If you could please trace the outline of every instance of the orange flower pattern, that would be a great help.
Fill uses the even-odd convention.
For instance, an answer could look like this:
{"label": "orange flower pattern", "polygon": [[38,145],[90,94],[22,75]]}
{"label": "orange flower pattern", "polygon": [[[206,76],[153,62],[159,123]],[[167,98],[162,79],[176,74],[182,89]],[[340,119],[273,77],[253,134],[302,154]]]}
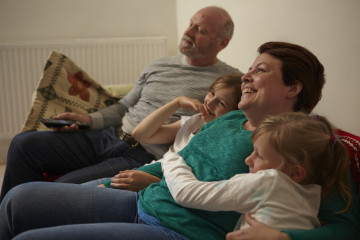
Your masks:
{"label": "orange flower pattern", "polygon": [[83,76],[82,72],[78,71],[80,72],[75,73],[74,76],[69,73],[68,74],[68,78],[69,82],[73,85],[69,88],[69,94],[75,96],[80,95],[80,98],[85,101],[89,102],[90,96],[88,89],[91,85],[91,83],[90,83],[84,79],[83,80]]}

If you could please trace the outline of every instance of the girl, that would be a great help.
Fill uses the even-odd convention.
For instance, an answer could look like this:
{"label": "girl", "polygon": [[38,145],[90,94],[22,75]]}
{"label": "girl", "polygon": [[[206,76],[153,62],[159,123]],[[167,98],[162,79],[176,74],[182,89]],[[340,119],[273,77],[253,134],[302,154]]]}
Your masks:
{"label": "girl", "polygon": [[[138,124],[131,135],[138,141],[147,144],[167,144],[175,142],[164,156],[171,153],[180,151],[206,122],[209,122],[233,110],[237,110],[237,104],[240,100],[241,96],[241,74],[228,74],[219,78],[212,84],[208,93],[205,97],[204,103],[184,96],[179,97],[153,112]],[[153,182],[159,182],[162,177],[155,173],[161,169],[160,163],[145,167],[147,171],[153,174],[149,174],[141,170],[130,170],[122,171],[109,181],[103,182],[99,187],[110,187],[119,188],[127,190],[138,191],[146,187]],[[193,116],[182,116],[181,119],[171,124],[163,124],[180,108],[186,108],[200,112]]]}
{"label": "girl", "polygon": [[[281,114],[268,117],[256,128],[251,138],[255,149],[250,156],[244,162],[249,166],[250,174],[238,174],[228,180],[211,182],[198,181],[183,159],[175,157],[166,157],[162,162],[162,167],[167,185],[174,199],[183,206],[211,211],[236,211],[242,213],[250,212],[256,219],[279,230],[292,229],[308,229],[320,226],[317,216],[320,203],[320,195],[322,200],[334,189],[339,190],[348,204],[344,211],[349,208],[351,200],[351,189],[346,169],[349,163],[347,149],[336,137],[329,122],[323,117],[310,117],[303,113],[282,113]],[[244,214],[242,215],[235,229],[247,227]]]}

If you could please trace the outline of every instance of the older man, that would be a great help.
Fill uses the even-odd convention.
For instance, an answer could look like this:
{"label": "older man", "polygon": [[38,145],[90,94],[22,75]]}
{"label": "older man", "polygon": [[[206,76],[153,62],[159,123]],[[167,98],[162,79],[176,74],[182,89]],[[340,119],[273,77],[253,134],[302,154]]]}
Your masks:
{"label": "older man", "polygon": [[[12,187],[23,183],[33,181],[42,181],[44,172],[49,172],[64,175],[56,181],[63,182],[80,183],[104,177],[112,176],[123,170],[139,167],[153,160],[161,157],[169,147],[168,145],[150,145],[140,144],[134,140],[130,134],[134,128],[143,118],[156,109],[178,96],[186,96],[202,100],[207,92],[210,85],[217,77],[230,73],[239,73],[239,70],[228,65],[217,58],[218,53],[227,46],[233,34],[234,25],[230,16],[224,9],[216,7],[206,7],[195,13],[183,35],[179,47],[181,54],[173,57],[155,60],[146,67],[131,92],[117,103],[98,112],[87,115],[72,113],[63,113],[55,118],[60,119],[69,119],[90,123],[91,131],[79,131],[76,125],[61,128],[57,131],[21,133],[13,139],[8,152],[7,165],[1,193],[1,200]],[[169,123],[179,119],[180,115],[190,115],[194,113],[186,110],[180,110],[170,118]]]}

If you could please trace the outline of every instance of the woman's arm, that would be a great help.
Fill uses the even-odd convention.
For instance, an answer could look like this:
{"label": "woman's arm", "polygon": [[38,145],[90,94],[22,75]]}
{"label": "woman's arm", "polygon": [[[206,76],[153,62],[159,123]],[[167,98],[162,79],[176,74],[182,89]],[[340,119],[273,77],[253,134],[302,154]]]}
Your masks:
{"label": "woman's arm", "polygon": [[176,98],[170,102],[155,111],[149,115],[138,124],[133,131],[132,134],[135,139],[142,143],[149,144],[161,144],[172,143],[175,138],[177,133],[181,126],[180,121],[175,122],[171,124],[163,124],[168,118],[180,108],[187,108],[192,109],[199,112],[204,112],[205,110],[201,102],[197,100],[182,96]]}
{"label": "woman's arm", "polygon": [[266,224],[259,222],[248,213],[245,215],[246,219],[246,220],[250,227],[228,233],[226,236],[226,240],[290,240],[290,237],[285,233],[284,233],[272,228]]}

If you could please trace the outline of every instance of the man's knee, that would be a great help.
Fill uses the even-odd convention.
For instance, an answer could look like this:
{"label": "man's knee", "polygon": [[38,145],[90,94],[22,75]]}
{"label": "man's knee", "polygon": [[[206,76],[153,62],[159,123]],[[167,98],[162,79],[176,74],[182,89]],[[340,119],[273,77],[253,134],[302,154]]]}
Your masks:
{"label": "man's knee", "polygon": [[26,149],[27,146],[32,145],[37,142],[35,131],[30,133],[20,133],[18,134],[13,138],[9,147],[9,153],[16,152],[14,151]]}

